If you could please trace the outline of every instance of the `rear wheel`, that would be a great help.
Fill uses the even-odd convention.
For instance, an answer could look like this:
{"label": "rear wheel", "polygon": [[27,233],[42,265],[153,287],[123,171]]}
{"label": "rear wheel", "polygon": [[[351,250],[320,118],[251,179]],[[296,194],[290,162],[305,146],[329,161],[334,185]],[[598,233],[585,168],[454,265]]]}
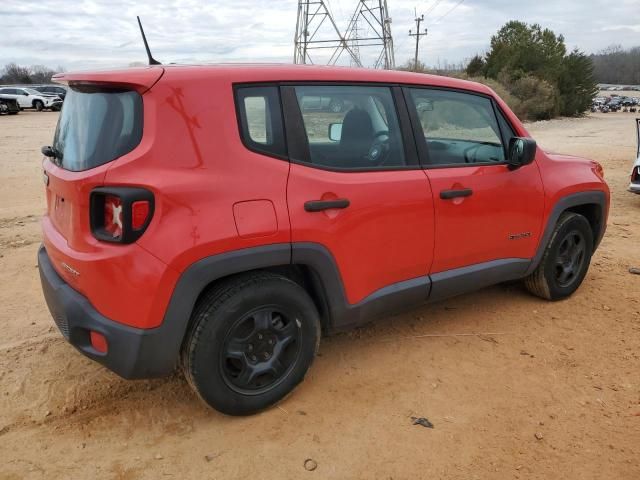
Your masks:
{"label": "rear wheel", "polygon": [[274,404],[290,392],[302,381],[316,354],[320,337],[319,315],[311,299],[302,287],[285,277],[269,273],[255,273],[241,276],[224,283],[211,291],[201,300],[194,313],[192,329],[183,348],[183,369],[190,384],[206,403],[224,413],[232,415],[244,415],[256,412]]}
{"label": "rear wheel", "polygon": [[33,103],[34,108],[38,111],[42,111],[44,108],[44,104],[43,102],[39,100],[35,100]]}
{"label": "rear wheel", "polygon": [[560,216],[540,263],[534,272],[525,279],[525,285],[528,290],[535,295],[548,300],[559,300],[567,297],[574,293],[581,284],[588,270],[593,250],[593,235],[590,224],[584,216],[570,212],[565,212]]}

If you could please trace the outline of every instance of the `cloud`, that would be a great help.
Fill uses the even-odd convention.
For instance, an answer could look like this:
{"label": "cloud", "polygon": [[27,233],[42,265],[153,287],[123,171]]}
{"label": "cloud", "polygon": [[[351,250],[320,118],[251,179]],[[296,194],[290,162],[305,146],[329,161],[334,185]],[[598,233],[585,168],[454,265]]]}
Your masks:
{"label": "cloud", "polygon": [[[131,2],[123,0],[78,0],[72,4],[65,0],[1,0],[0,15],[3,31],[0,41],[0,66],[6,63],[60,65],[68,69],[120,66],[147,60],[134,16],[141,15],[153,55],[162,62],[191,63],[234,62],[291,62],[297,9],[295,0],[208,0],[164,0]],[[612,2],[601,0],[579,0],[524,2],[508,0],[431,0],[423,3],[419,14],[429,11],[425,24],[430,34],[420,43],[420,59],[430,65],[445,61],[452,63],[459,62],[487,49],[491,36],[506,22],[513,19],[540,24],[564,35],[568,48],[577,47],[587,52],[594,52],[614,43],[629,47],[638,44],[640,16],[637,0],[619,0]],[[413,21],[415,0],[388,0],[396,51],[396,63],[401,64],[413,57],[414,39],[407,36],[409,28],[416,29]],[[342,32],[356,4],[356,0],[329,0],[328,4]],[[377,52],[372,48],[360,50],[367,63],[372,63]],[[349,61],[343,54],[344,64]]]}

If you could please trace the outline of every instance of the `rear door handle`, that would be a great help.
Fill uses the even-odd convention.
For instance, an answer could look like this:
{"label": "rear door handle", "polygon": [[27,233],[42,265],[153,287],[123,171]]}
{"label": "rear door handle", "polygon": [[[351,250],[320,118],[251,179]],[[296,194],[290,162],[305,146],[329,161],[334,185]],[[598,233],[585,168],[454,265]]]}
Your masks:
{"label": "rear door handle", "polygon": [[450,190],[444,190],[440,192],[440,199],[452,199],[462,197],[467,197],[471,196],[473,192],[472,189],[454,189]]}
{"label": "rear door handle", "polygon": [[342,209],[346,208],[350,205],[350,201],[347,199],[335,199],[331,200],[314,200],[305,202],[304,207],[305,211],[310,212],[316,212],[325,210],[330,209]]}

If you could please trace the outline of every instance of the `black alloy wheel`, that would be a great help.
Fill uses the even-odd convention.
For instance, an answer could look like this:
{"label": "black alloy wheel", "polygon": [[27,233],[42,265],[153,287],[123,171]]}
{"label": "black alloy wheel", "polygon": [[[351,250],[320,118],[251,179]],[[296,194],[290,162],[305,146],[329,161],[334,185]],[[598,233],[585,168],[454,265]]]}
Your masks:
{"label": "black alloy wheel", "polygon": [[559,287],[567,287],[576,280],[582,270],[586,255],[586,242],[584,236],[580,231],[575,230],[570,232],[561,240],[556,259],[555,277]]}
{"label": "black alloy wheel", "polygon": [[525,287],[534,295],[549,300],[560,300],[568,297],[576,291],[586,276],[594,249],[594,232],[590,223],[584,216],[574,212],[564,212],[560,216],[555,226],[550,239],[536,268],[524,281]]}
{"label": "black alloy wheel", "polygon": [[186,378],[202,400],[215,409],[230,415],[246,415],[268,408],[289,394],[304,378],[317,352],[321,335],[318,309],[304,287],[290,278],[270,272],[257,271],[239,275],[223,281],[208,290],[199,301],[192,315],[191,326],[183,345],[182,354],[182,365]]}
{"label": "black alloy wheel", "polygon": [[245,394],[258,394],[271,388],[282,380],[290,371],[300,356],[300,328],[295,319],[273,306],[265,308],[261,308],[241,318],[228,332],[221,354],[220,362],[221,372],[226,383],[232,390]]}

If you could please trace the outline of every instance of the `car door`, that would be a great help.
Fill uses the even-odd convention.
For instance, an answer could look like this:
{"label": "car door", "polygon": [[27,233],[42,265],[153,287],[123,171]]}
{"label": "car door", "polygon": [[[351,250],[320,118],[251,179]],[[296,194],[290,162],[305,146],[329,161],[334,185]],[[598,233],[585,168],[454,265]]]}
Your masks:
{"label": "car door", "polygon": [[18,98],[17,94],[16,89],[12,88],[5,88],[1,90],[0,89],[0,94],[10,98],[16,99],[16,100],[21,108],[22,106]]}
{"label": "car door", "polygon": [[32,107],[30,95],[25,91],[21,89],[15,89],[16,97],[15,97],[17,100],[21,108],[27,108]]}
{"label": "car door", "polygon": [[454,277],[469,271],[496,273],[517,276],[517,272],[524,270],[535,253],[541,233],[544,201],[542,182],[536,162],[514,170],[505,162],[509,139],[518,134],[491,97],[475,93],[442,89],[406,88],[405,93],[413,123],[421,159],[432,188],[435,210],[435,233],[434,256],[431,273],[437,281],[439,277]]}
{"label": "car door", "polygon": [[[294,256],[299,245],[312,245],[328,253],[337,267],[348,305],[362,304],[385,293],[401,291],[409,280],[422,287],[420,295],[426,301],[428,277],[433,248],[433,201],[428,182],[418,163],[407,114],[400,89],[381,85],[298,85],[282,87],[285,121],[291,164],[287,192]],[[306,98],[343,98],[345,107],[341,112],[300,110]],[[341,124],[340,138],[329,134],[332,125]]]}

